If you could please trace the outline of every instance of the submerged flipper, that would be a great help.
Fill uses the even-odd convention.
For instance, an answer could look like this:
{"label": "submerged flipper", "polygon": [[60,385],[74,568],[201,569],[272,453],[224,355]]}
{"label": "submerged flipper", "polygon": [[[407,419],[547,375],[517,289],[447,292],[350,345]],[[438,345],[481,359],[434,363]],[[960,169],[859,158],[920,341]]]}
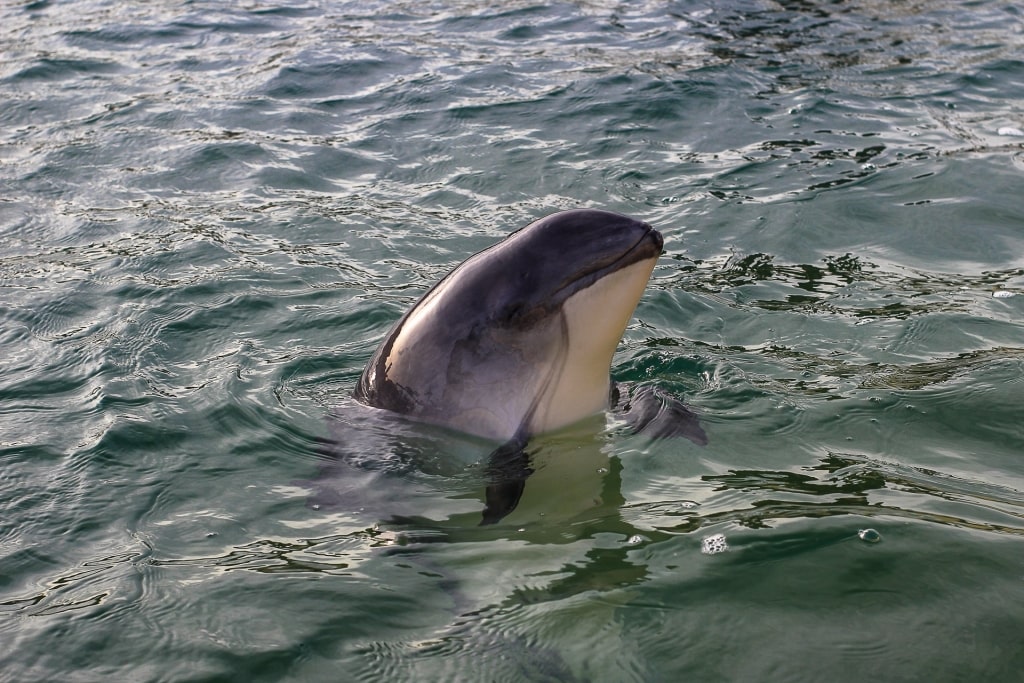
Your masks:
{"label": "submerged flipper", "polygon": [[495,524],[515,509],[524,491],[526,480],[532,473],[529,454],[525,451],[526,439],[514,438],[489,455],[488,470],[490,482],[485,491],[485,507],[480,525]]}
{"label": "submerged flipper", "polygon": [[708,443],[708,438],[700,424],[698,416],[690,410],[675,397],[656,387],[648,385],[616,385],[612,391],[612,407],[633,429],[634,433],[641,433],[655,439],[684,437],[702,447]]}
{"label": "submerged flipper", "polygon": [[[696,414],[690,410],[678,399],[661,389],[648,385],[614,385],[611,394],[611,408],[628,423],[634,432],[655,439],[683,437],[700,446],[708,444],[708,438]],[[485,492],[485,507],[480,525],[496,524],[516,508],[523,494],[527,478],[533,473],[526,447],[528,439],[516,436],[489,455],[487,468],[489,483]]]}

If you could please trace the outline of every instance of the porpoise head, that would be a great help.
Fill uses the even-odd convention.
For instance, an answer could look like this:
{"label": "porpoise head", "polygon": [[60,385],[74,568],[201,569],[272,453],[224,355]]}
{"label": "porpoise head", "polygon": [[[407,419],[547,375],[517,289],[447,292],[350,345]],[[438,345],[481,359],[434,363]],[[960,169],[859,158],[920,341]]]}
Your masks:
{"label": "porpoise head", "polygon": [[664,245],[660,234],[646,223],[608,211],[581,209],[557,213],[533,222],[493,246],[469,258],[436,284],[394,325],[364,370],[354,396],[363,403],[490,439],[504,441],[561,428],[608,408],[611,359]]}

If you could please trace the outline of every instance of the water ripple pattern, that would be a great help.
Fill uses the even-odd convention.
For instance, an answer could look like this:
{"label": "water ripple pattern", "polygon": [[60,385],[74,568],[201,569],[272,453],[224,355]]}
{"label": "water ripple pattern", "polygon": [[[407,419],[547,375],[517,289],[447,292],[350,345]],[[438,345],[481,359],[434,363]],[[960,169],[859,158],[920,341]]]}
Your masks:
{"label": "water ripple pattern", "polygon": [[[0,681],[282,681],[1019,680],[1024,526],[1024,59],[1021,8],[995,0],[813,3],[782,0],[484,3],[477,0],[247,3],[18,0],[0,5],[0,641]],[[615,380],[650,383],[686,398],[710,438],[707,447],[630,435],[612,419],[535,440],[527,492],[506,524],[478,527],[486,478],[477,441],[366,416],[347,396],[388,325],[453,265],[539,215],[585,205],[642,217],[663,231],[667,248],[612,364]]]}

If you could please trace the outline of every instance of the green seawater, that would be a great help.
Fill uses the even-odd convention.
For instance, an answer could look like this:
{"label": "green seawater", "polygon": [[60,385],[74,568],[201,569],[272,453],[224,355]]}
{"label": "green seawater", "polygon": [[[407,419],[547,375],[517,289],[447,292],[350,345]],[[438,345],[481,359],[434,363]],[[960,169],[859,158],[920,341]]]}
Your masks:
{"label": "green seawater", "polygon": [[[0,5],[0,681],[1024,681],[1024,13],[1015,3],[744,0],[664,2],[159,2],[18,0]],[[499,526],[477,527],[484,497],[476,444],[455,435],[405,433],[345,444],[366,467],[342,467],[329,446],[349,417],[354,382],[388,327],[436,280],[471,254],[539,216],[585,205],[646,219],[665,234],[666,249],[612,364],[615,380],[652,383],[681,397],[699,415],[710,442],[650,441],[598,422],[541,438],[522,505]]]}

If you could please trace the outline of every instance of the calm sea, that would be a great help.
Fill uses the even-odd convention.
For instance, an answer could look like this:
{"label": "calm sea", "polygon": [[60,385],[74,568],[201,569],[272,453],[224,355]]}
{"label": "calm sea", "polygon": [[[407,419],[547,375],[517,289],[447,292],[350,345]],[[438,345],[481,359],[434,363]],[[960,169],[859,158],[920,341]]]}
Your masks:
{"label": "calm sea", "polygon": [[[1024,681],[1024,10],[1012,2],[735,0],[603,2],[161,2],[13,0],[0,6],[0,681]],[[344,460],[324,444],[354,420],[349,392],[383,333],[430,284],[472,253],[543,214],[578,206],[606,208],[647,220],[664,232],[667,248],[612,364],[616,380],[648,382],[681,396],[700,417],[710,443],[652,442],[598,422],[536,440],[535,471],[519,508],[499,526],[477,527],[484,494],[478,443],[411,429],[351,442]]]}

